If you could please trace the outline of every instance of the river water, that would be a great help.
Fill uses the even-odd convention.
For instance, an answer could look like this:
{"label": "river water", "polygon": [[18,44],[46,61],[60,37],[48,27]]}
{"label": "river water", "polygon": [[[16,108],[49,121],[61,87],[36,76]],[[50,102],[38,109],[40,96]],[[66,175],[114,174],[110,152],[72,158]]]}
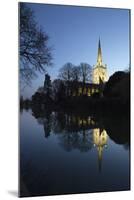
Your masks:
{"label": "river water", "polygon": [[94,192],[129,190],[130,188],[130,152],[129,121],[125,116],[111,117],[107,116],[103,117],[97,117],[93,115],[75,114],[67,114],[63,112],[53,112],[47,111],[42,113],[38,112],[34,112],[31,110],[22,110],[20,116],[20,196],[52,195],[57,194],[87,193]]}

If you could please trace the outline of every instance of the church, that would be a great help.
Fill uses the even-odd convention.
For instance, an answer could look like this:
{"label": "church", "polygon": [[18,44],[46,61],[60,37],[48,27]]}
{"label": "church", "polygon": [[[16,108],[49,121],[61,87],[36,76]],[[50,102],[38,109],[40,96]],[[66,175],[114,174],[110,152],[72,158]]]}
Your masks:
{"label": "church", "polygon": [[101,45],[100,40],[99,38],[98,50],[97,63],[94,67],[93,65],[93,83],[95,84],[99,84],[107,82],[108,78],[107,75],[108,77],[107,72],[107,67],[106,63],[105,66],[102,61],[102,56]]}
{"label": "church", "polygon": [[105,64],[103,64],[102,57],[102,52],[100,39],[99,38],[98,48],[97,61],[96,65],[93,66],[92,77],[92,83],[84,83],[84,84],[81,82],[78,83],[77,87],[72,87],[71,85],[70,91],[71,89],[70,93],[73,95],[71,96],[79,96],[83,95],[86,96],[90,96],[94,94],[95,93],[101,93],[102,91],[102,89],[104,85],[107,81],[108,80],[107,65]]}

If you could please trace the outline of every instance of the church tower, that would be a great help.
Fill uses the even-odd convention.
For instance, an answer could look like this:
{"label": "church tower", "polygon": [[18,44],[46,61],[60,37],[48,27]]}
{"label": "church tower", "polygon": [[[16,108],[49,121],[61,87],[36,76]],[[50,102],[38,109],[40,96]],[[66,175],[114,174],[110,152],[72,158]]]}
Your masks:
{"label": "church tower", "polygon": [[107,69],[106,65],[103,64],[102,59],[102,53],[100,40],[99,38],[98,48],[97,63],[94,67],[93,65],[93,83],[96,84],[104,83],[106,82],[108,78],[107,77]]}

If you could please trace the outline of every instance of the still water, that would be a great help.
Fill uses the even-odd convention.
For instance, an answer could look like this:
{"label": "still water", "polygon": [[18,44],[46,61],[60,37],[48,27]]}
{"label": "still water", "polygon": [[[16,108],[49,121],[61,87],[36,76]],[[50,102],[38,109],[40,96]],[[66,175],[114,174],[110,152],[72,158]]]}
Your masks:
{"label": "still water", "polygon": [[20,115],[20,196],[52,195],[55,194],[68,194],[77,193],[110,191],[129,190],[130,188],[130,168],[129,151],[130,147],[129,126],[129,121],[125,116],[111,117],[106,116],[104,117],[97,117],[92,115],[72,114],[68,114],[61,112],[42,112],[44,113],[23,110]]}

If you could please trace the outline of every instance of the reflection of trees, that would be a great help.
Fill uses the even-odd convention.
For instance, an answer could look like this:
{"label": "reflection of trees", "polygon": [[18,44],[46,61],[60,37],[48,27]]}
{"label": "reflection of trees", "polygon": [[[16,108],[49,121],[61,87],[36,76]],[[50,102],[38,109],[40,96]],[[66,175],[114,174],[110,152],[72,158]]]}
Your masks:
{"label": "reflection of trees", "polygon": [[67,125],[67,116],[64,114],[60,112],[55,112],[53,116],[53,126],[52,127],[53,133],[58,134],[62,133],[62,132],[65,128]]}
{"label": "reflection of trees", "polygon": [[50,134],[51,133],[58,135],[60,141],[60,145],[67,151],[70,151],[74,149],[78,149],[81,151],[88,151],[92,146],[92,139],[91,135],[92,129],[89,129],[89,125],[91,126],[91,124],[95,124],[93,122],[93,120],[91,120],[90,125],[88,117],[86,121],[85,117],[84,119],[77,116],[72,115],[68,115],[64,113],[60,112],[50,113],[50,111],[46,111],[39,117],[40,116],[36,114],[38,123],[43,125],[45,134],[45,137],[48,137]]}
{"label": "reflection of trees", "polygon": [[119,117],[113,116],[115,117],[106,118],[106,116],[103,120],[105,128],[109,136],[115,143],[123,145],[126,148],[128,148],[130,144],[130,124],[129,117],[125,116],[121,116]]}
{"label": "reflection of trees", "polygon": [[65,150],[70,151],[74,149],[78,149],[81,151],[88,151],[92,146],[92,142],[93,144],[91,137],[92,130],[98,128],[105,129],[110,138],[115,142],[115,143],[124,145],[125,150],[129,147],[129,138],[130,140],[129,131],[129,118],[121,116],[120,117],[112,116],[102,116],[96,120],[94,118],[84,114],[69,113],[69,114],[62,112],[64,111],[54,112],[50,111],[52,110],[46,109],[42,110],[42,111],[34,108],[32,111],[39,124],[42,124],[44,128],[45,136],[46,137],[50,136],[50,134],[56,134],[60,140],[60,144]]}
{"label": "reflection of trees", "polygon": [[65,151],[69,152],[73,150],[78,150],[81,152],[87,152],[91,150],[93,146],[95,147],[97,152],[98,158],[98,166],[99,172],[101,172],[103,157],[103,153],[105,149],[106,146],[107,148],[108,135],[115,143],[123,145],[123,147],[127,150],[129,147],[129,118],[124,117],[108,116],[99,116],[94,119],[93,117],[83,114],[69,113],[69,114],[62,112],[64,111],[54,112],[50,111],[52,110],[47,109],[41,110],[43,111],[37,109],[33,109],[33,115],[36,117],[39,124],[43,125],[44,129],[44,133],[46,138],[53,134],[57,135],[58,141],[59,139],[59,144]]}
{"label": "reflection of trees", "polygon": [[33,114],[35,117],[36,119],[37,117],[37,122],[42,125],[43,125],[44,129],[44,133],[46,138],[50,136],[52,125],[52,112],[49,110],[43,110],[42,112],[38,112],[38,109],[36,110],[37,109],[33,110]]}
{"label": "reflection of trees", "polygon": [[74,149],[78,149],[83,152],[90,150],[92,147],[92,130],[96,125],[95,121],[90,117],[88,116],[82,116],[70,114],[66,114],[62,112],[52,112],[49,110],[39,111],[38,113],[38,109],[33,109],[33,115],[37,118],[37,122],[42,125],[43,125],[44,129],[45,137],[51,136],[50,135],[50,133],[56,134],[58,137],[60,141],[60,144],[65,150],[70,151]]}
{"label": "reflection of trees", "polygon": [[[66,115],[62,113],[62,114],[57,113],[57,120],[58,122],[56,127],[53,127],[53,132],[57,134],[60,134],[59,138],[60,140],[60,144],[66,151],[70,151],[74,149],[78,149],[83,152],[90,150],[92,147],[92,139],[91,135],[92,131],[93,120],[90,120],[89,117],[81,117],[77,115]],[[60,129],[57,129],[58,128]]]}
{"label": "reflection of trees", "polygon": [[70,151],[74,149],[78,149],[82,152],[86,152],[90,150],[92,147],[92,140],[91,133],[93,133],[89,130],[81,130],[83,131],[75,132],[68,132],[64,131],[62,135],[61,134],[59,138],[60,140],[60,144],[66,151]]}
{"label": "reflection of trees", "polygon": [[50,136],[51,128],[51,117],[52,116],[48,115],[47,114],[46,119],[44,122],[44,129],[45,137],[49,137]]}

